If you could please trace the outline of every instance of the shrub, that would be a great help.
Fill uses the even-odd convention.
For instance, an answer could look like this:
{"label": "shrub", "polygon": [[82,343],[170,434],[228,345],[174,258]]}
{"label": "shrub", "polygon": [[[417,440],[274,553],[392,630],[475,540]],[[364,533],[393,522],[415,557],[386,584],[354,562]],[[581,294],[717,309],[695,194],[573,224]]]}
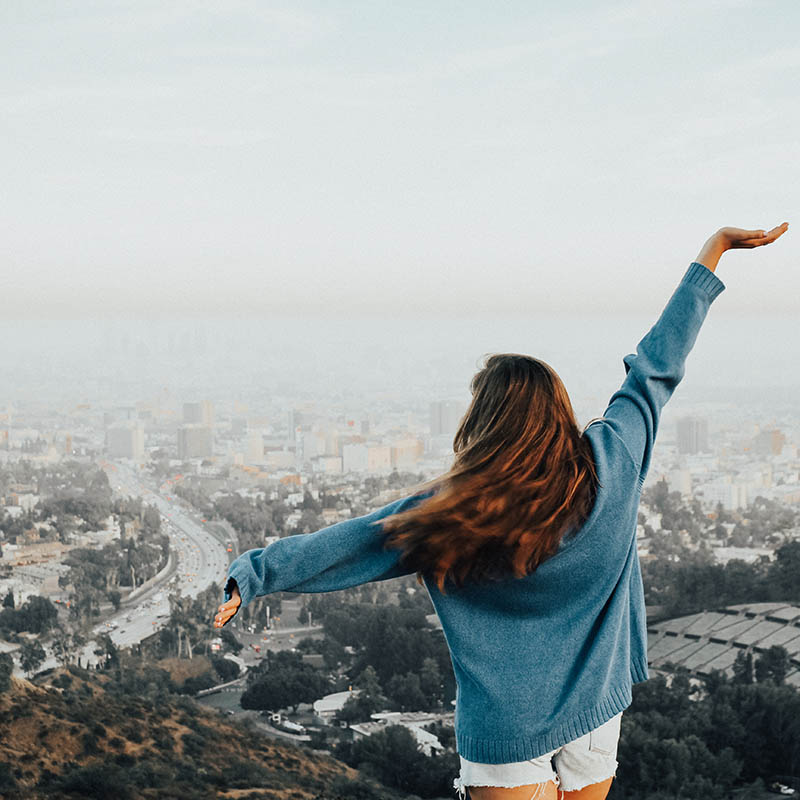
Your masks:
{"label": "shrub", "polygon": [[132,800],[133,796],[125,776],[120,767],[112,762],[96,762],[75,769],[55,781],[57,788],[66,793],[74,793],[81,797],[89,797],[98,800]]}

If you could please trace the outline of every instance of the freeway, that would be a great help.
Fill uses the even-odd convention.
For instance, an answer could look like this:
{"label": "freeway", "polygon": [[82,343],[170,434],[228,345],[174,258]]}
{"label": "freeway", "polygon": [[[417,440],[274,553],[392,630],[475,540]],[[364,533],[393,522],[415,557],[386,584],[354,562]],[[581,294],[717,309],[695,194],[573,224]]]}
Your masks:
{"label": "freeway", "polygon": [[[171,592],[180,587],[182,595],[194,597],[215,582],[221,587],[226,577],[229,560],[226,546],[210,530],[192,507],[171,493],[169,484],[165,482],[156,490],[152,488],[130,467],[119,464],[111,464],[110,482],[114,491],[134,497],[141,496],[144,503],[155,506],[161,514],[163,531],[170,537],[170,546],[177,558],[177,568],[166,584]],[[136,609],[123,615],[134,620],[143,607],[149,607],[155,619],[150,619],[150,627],[157,628],[159,618],[169,617],[169,602],[165,592],[158,587],[153,587],[128,603]],[[139,628],[140,639],[147,635],[144,628]]]}
{"label": "freeway", "polygon": [[[215,581],[221,588],[227,575],[229,556],[225,543],[216,538],[195,511],[172,493],[167,482],[155,489],[133,467],[117,462],[105,461],[100,464],[107,472],[112,490],[118,495],[142,497],[144,503],[155,506],[162,516],[162,529],[169,537],[175,566],[170,575],[128,600],[123,599],[120,609],[93,628],[92,634],[108,633],[117,647],[126,648],[142,640],[164,625],[170,614],[168,594],[180,587],[182,595],[195,597]],[[99,659],[94,653],[99,644],[91,639],[80,654],[82,666],[93,666]],[[57,660],[50,654],[38,669],[42,670],[57,666]]]}

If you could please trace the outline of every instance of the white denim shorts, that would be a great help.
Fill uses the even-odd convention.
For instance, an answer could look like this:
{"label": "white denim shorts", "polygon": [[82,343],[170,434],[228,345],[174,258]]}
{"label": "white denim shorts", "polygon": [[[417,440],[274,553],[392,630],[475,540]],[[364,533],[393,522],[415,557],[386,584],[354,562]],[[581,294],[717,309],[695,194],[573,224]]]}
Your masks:
{"label": "white denim shorts", "polygon": [[[470,786],[515,787],[552,781],[564,791],[575,791],[615,776],[618,763],[616,759],[620,730],[622,711],[601,726],[547,754],[526,761],[498,764],[488,764],[472,762],[460,757],[460,775],[454,779],[454,786],[461,800],[466,799],[466,788]],[[537,797],[536,791],[531,800]]]}

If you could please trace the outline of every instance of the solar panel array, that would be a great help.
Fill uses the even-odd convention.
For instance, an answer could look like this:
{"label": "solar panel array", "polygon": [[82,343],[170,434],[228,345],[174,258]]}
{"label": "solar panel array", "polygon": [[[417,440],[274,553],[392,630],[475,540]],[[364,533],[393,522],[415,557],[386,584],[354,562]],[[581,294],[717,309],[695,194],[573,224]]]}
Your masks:
{"label": "solar panel array", "polygon": [[777,603],[756,603],[731,606],[719,611],[703,612],[648,625],[648,664],[656,668],[668,665],[684,666],[697,675],[707,675],[714,670],[721,670],[732,676],[732,666],[738,652],[750,650],[754,658],[775,644],[786,648],[790,658],[790,669],[785,682],[800,688],[800,607]]}

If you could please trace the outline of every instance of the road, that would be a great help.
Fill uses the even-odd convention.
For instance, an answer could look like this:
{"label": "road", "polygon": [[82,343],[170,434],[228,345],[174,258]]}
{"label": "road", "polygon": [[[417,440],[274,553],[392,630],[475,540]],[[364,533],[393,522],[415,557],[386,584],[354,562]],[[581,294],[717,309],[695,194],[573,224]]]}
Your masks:
{"label": "road", "polygon": [[[170,482],[165,482],[157,487],[151,483],[147,474],[140,474],[135,468],[118,462],[104,461],[100,464],[107,472],[112,490],[119,496],[142,497],[144,503],[155,506],[161,514],[163,532],[167,534],[177,563],[170,576],[138,595],[129,602],[123,600],[119,611],[113,613],[92,629],[92,634],[108,633],[117,647],[127,648],[143,640],[166,623],[170,614],[168,595],[180,587],[182,595],[194,597],[213,583],[223,587],[229,564],[238,550],[238,543],[234,541],[230,554],[225,543],[218,538],[224,530],[219,524],[208,523],[188,504],[172,493]],[[322,635],[322,626],[302,626],[296,620],[301,605],[298,599],[286,599],[284,603],[284,619],[273,619],[269,632],[252,624],[248,630],[235,619],[228,623],[245,647],[241,654],[249,666],[259,663],[268,650],[293,649],[298,640],[306,636],[318,637]],[[94,666],[99,659],[93,652],[99,647],[95,640],[90,640],[80,654],[82,666]],[[57,667],[59,662],[49,654],[39,670]]]}
{"label": "road", "polygon": [[[93,628],[93,634],[108,633],[117,647],[126,648],[144,639],[166,622],[170,614],[168,594],[180,587],[182,595],[194,597],[214,582],[221,586],[225,580],[230,559],[225,544],[214,536],[194,510],[171,492],[169,483],[156,488],[148,483],[148,476],[141,475],[132,467],[116,462],[105,461],[100,464],[107,472],[112,490],[119,495],[142,498],[145,503],[155,506],[162,515],[162,531],[168,535],[177,561],[176,568],[170,577],[139,595],[126,606],[124,599],[120,609]],[[99,660],[93,651],[99,647],[93,639],[84,648],[80,655],[82,666],[92,666]],[[49,655],[39,670],[58,666],[56,659]]]}

